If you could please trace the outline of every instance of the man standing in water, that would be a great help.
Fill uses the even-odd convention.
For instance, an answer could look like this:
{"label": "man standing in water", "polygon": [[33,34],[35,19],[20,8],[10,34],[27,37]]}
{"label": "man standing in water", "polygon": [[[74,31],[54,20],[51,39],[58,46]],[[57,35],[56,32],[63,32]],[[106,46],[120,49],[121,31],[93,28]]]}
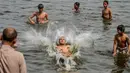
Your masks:
{"label": "man standing in water", "polygon": [[72,10],[77,13],[80,12],[79,7],[80,7],[80,3],[79,2],[75,2],[74,4],[74,8]]}
{"label": "man standing in water", "polygon": [[[44,5],[43,4],[39,4],[38,7],[39,11],[38,12],[34,12],[32,16],[29,17],[29,23],[32,24],[38,24],[36,23],[40,24],[43,24],[48,22],[48,14],[45,12],[43,12],[44,8]],[[33,18],[36,17],[36,21],[37,22],[33,21],[32,17]]]}
{"label": "man standing in water", "polygon": [[[126,54],[128,54],[125,56],[128,56],[130,52],[130,41],[128,36],[126,36],[128,35],[123,32],[125,32],[125,28],[124,25],[119,25],[117,28],[117,32],[119,32],[115,35],[114,39],[113,50],[114,51],[113,54],[114,57],[118,57],[119,53]],[[125,64],[125,66],[127,66],[127,62],[126,64],[127,61],[125,61],[123,65]],[[122,60],[123,60],[123,59],[122,58]]]}
{"label": "man standing in water", "polygon": [[108,6],[108,4],[109,4],[107,0],[105,0],[103,3],[104,9],[102,11],[102,18],[106,20],[111,20],[112,18],[112,14],[111,10]]}
{"label": "man standing in water", "polygon": [[17,33],[15,29],[13,28],[7,28],[3,30],[2,39],[2,46],[0,48],[0,73],[27,73],[26,70],[26,66],[23,54],[19,52],[18,53],[14,47],[13,49],[14,44],[16,43]]}

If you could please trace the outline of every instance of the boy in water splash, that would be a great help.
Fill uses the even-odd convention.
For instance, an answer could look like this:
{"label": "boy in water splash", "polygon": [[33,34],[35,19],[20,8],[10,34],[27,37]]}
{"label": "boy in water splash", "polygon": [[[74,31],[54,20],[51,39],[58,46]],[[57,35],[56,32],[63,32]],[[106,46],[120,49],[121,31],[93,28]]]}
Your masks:
{"label": "boy in water splash", "polygon": [[[30,24],[34,24],[38,23],[39,24],[43,24],[48,22],[48,14],[45,12],[43,12],[44,8],[43,4],[39,4],[38,7],[39,11],[33,13],[33,15],[29,17],[29,22]],[[37,22],[33,21],[32,17],[33,18],[36,17],[36,21]]]}
{"label": "boy in water splash", "polygon": [[70,70],[71,68],[71,66],[75,66],[76,64],[77,63],[73,60],[72,53],[70,50],[70,45],[68,45],[66,40],[64,36],[62,36],[60,37],[58,42],[59,42],[56,47],[57,52],[56,59],[57,61],[57,65],[66,70]]}
{"label": "boy in water splash", "polygon": [[61,53],[62,53],[62,55],[66,57],[70,57],[71,55],[70,49],[70,45],[68,45],[66,44],[66,40],[64,36],[61,36],[59,39],[59,45],[56,46],[57,50]]}

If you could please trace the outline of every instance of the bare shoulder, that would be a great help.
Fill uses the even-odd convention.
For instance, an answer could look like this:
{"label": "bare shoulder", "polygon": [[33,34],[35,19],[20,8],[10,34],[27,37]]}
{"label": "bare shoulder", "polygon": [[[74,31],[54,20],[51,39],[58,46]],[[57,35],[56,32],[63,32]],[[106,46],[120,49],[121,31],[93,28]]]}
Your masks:
{"label": "bare shoulder", "polygon": [[124,34],[124,37],[129,38],[127,34]]}
{"label": "bare shoulder", "polygon": [[46,15],[48,15],[48,13],[46,12],[42,12]]}
{"label": "bare shoulder", "polygon": [[114,40],[117,40],[119,35],[117,33],[114,37]]}
{"label": "bare shoulder", "polygon": [[111,13],[111,8],[109,8],[108,9]]}
{"label": "bare shoulder", "polygon": [[34,14],[38,14],[38,12],[36,11],[34,12],[32,13]]}
{"label": "bare shoulder", "polygon": [[119,35],[117,34],[113,37],[117,38]]}
{"label": "bare shoulder", "polygon": [[70,45],[67,45],[67,48],[70,48]]}

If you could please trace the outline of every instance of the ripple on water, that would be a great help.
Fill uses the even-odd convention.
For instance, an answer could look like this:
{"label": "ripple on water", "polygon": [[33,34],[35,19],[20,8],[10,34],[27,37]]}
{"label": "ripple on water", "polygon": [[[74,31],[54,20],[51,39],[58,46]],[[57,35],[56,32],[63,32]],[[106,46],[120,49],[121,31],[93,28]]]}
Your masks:
{"label": "ripple on water", "polygon": [[4,15],[4,13],[0,13],[0,15]]}
{"label": "ripple on water", "polygon": [[12,11],[4,11],[4,13],[12,13]]}

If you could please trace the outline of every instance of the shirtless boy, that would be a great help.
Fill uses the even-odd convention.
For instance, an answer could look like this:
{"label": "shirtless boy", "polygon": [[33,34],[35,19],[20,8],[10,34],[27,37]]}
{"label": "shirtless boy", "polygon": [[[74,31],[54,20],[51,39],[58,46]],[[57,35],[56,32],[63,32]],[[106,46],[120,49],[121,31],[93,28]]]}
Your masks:
{"label": "shirtless boy", "polygon": [[[44,5],[43,4],[39,4],[38,7],[39,11],[34,12],[32,15],[32,16],[29,17],[29,23],[32,24],[43,24],[48,22],[48,14],[42,10],[44,10]],[[36,22],[34,21],[33,20],[34,17],[36,17]]]}
{"label": "shirtless boy", "polygon": [[80,3],[79,2],[75,2],[74,4],[74,8],[72,10],[77,13],[80,12],[79,7],[80,7]]}
{"label": "shirtless boy", "polygon": [[110,8],[108,7],[108,3],[109,4],[107,0],[105,0],[103,3],[104,9],[102,11],[102,18],[106,20],[111,20],[112,18],[112,12]]}
{"label": "shirtless boy", "polygon": [[124,25],[119,25],[117,28],[117,32],[119,32],[115,35],[114,40],[113,49],[114,51],[113,56],[116,56],[117,52],[117,50],[121,51],[125,50],[129,50],[127,52],[128,55],[130,52],[130,41],[128,36],[126,36],[128,35],[123,32],[125,32],[125,28]]}
{"label": "shirtless boy", "polygon": [[59,45],[56,47],[59,52],[62,53],[63,56],[70,57],[71,55],[70,49],[70,45],[67,45],[66,42],[65,37],[63,36],[59,38]]}

